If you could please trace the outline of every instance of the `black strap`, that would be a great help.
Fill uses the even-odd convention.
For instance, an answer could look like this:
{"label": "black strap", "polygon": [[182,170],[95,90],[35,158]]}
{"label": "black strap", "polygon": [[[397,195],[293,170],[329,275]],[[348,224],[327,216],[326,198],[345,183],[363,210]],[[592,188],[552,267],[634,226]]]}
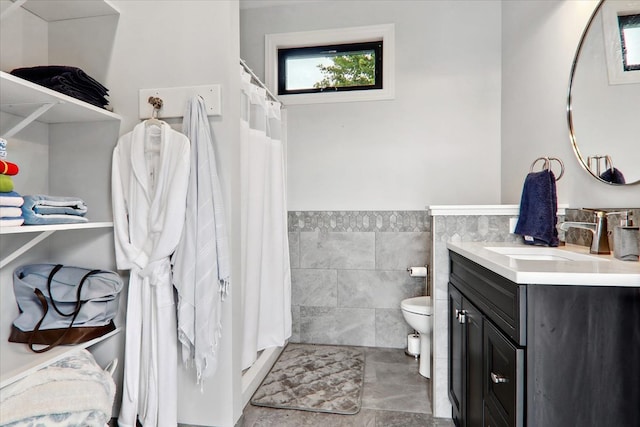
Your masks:
{"label": "black strap", "polygon": [[28,342],[29,348],[36,353],[42,353],[52,349],[64,341],[73,326],[82,306],[86,301],[81,301],[81,291],[87,278],[92,275],[100,272],[103,270],[92,270],[85,274],[79,283],[76,295],[76,302],[74,310],[70,313],[62,313],[57,307],[51,291],[51,283],[55,274],[64,266],[59,264],[53,268],[48,277],[47,284],[47,289],[53,306],[56,312],[62,316],[67,317],[72,317],[71,321],[65,332],[56,340],[52,343],[41,349],[34,349],[33,344],[33,340],[46,316],[48,312],[48,304],[44,295],[37,287],[34,292],[40,303],[43,309],[43,314],[41,318],[36,324]]}
{"label": "black strap", "polygon": [[47,282],[47,289],[54,309],[58,314],[62,316],[67,317],[75,316],[80,309],[82,304],[86,302],[81,300],[81,291],[86,279],[90,276],[98,273],[102,271],[98,269],[89,271],[87,274],[85,274],[81,280],[77,289],[76,301],[76,305],[74,309],[71,313],[63,313],[57,306],[52,292],[51,285],[54,276],[63,266],[62,264],[58,264],[53,268],[48,277]]}

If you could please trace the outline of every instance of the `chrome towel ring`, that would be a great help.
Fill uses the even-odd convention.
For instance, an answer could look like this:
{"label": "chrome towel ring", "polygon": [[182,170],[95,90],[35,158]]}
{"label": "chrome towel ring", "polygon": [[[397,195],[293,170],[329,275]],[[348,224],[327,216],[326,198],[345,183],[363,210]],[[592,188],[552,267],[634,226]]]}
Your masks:
{"label": "chrome towel ring", "polygon": [[560,174],[556,177],[556,181],[560,180],[564,173],[564,166],[563,162],[559,158],[553,157],[539,157],[532,163],[530,169],[530,173],[533,172],[535,166],[538,161],[542,160],[543,162],[542,170],[551,170],[551,161],[557,161],[560,167]]}

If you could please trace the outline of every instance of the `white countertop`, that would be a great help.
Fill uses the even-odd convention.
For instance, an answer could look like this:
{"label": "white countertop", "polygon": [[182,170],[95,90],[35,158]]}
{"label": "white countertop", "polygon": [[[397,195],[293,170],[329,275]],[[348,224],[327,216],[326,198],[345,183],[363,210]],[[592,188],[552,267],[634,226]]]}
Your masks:
{"label": "white countertop", "polygon": [[610,255],[595,255],[589,254],[589,247],[568,244],[552,249],[578,254],[589,255],[602,261],[580,260],[553,261],[541,260],[529,260],[515,259],[486,248],[512,247],[544,250],[546,248],[514,243],[492,242],[448,242],[447,247],[451,250],[516,283],[523,284],[570,285],[595,286],[613,286],[640,287],[640,262],[621,261]]}

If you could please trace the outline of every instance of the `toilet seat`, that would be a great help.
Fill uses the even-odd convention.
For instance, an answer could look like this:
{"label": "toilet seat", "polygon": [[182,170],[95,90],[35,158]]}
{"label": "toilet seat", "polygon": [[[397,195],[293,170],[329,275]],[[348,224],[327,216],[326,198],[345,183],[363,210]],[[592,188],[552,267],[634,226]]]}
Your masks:
{"label": "toilet seat", "polygon": [[419,297],[410,298],[406,299],[401,302],[401,309],[405,311],[421,315],[431,315],[432,313],[431,296],[423,296]]}

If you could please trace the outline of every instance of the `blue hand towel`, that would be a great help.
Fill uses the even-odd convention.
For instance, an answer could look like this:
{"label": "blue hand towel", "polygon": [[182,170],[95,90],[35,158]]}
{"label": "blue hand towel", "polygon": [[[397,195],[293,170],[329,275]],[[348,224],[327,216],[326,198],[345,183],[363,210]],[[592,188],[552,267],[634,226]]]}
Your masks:
{"label": "blue hand towel", "polygon": [[610,168],[603,172],[600,176],[601,179],[608,182],[616,184],[625,184],[625,179],[623,174],[616,168]]}
{"label": "blue hand towel", "polygon": [[539,172],[529,173],[525,180],[521,198],[519,218],[514,233],[523,236],[524,243],[532,245],[558,246],[559,240],[556,226],[557,220],[557,205],[556,182],[553,172],[549,170],[544,170]]}
{"label": "blue hand towel", "polygon": [[[84,216],[87,210],[85,203],[81,199],[70,197],[65,197],[42,195],[28,195],[23,197],[24,203],[21,207],[24,219],[27,225],[61,224],[78,223],[84,223],[89,221]],[[48,213],[39,213],[39,210],[47,212],[47,207],[51,208]],[[76,213],[74,214],[64,213],[69,210]]]}

